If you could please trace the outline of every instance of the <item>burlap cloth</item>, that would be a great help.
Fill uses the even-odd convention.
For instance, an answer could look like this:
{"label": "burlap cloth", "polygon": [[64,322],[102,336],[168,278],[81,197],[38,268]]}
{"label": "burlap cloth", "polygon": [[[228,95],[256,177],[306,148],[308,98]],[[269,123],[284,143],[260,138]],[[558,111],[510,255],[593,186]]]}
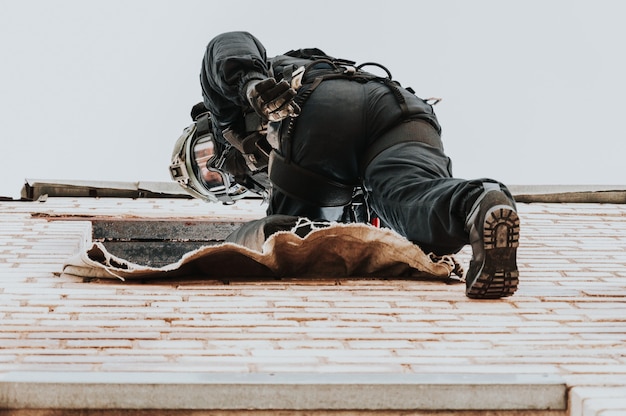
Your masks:
{"label": "burlap cloth", "polygon": [[362,224],[335,224],[330,227],[315,229],[303,238],[290,231],[282,231],[272,235],[264,243],[261,252],[233,243],[226,243],[203,247],[187,253],[177,262],[158,268],[136,264],[110,254],[103,244],[96,242],[67,261],[61,274],[89,278],[114,278],[124,280],[129,279],[196,278],[219,279],[229,278],[324,277],[404,277],[449,279],[455,269],[455,260],[451,257],[436,258],[424,253],[419,247],[393,231]]}

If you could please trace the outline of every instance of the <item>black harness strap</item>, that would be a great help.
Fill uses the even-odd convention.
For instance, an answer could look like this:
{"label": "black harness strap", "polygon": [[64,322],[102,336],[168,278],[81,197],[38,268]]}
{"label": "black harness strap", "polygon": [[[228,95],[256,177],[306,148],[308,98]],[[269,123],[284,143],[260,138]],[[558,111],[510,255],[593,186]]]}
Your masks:
{"label": "black harness strap", "polygon": [[[296,118],[290,117],[288,122],[286,131],[281,134],[281,150],[285,157],[286,164],[291,162],[291,141],[290,139],[293,133],[295,126]],[[313,92],[321,83],[324,79],[324,77],[320,76],[314,79],[311,83],[304,84],[300,87],[299,94],[294,98],[294,102],[300,106],[300,108]]]}
{"label": "black harness strap", "polygon": [[393,94],[402,111],[402,118],[407,118],[409,115],[409,110],[405,99],[400,91],[397,84],[389,78],[379,78],[381,82],[389,88]]}
{"label": "black harness strap", "polygon": [[202,137],[212,132],[212,125],[210,115],[207,111],[196,119],[196,134],[198,137]]}

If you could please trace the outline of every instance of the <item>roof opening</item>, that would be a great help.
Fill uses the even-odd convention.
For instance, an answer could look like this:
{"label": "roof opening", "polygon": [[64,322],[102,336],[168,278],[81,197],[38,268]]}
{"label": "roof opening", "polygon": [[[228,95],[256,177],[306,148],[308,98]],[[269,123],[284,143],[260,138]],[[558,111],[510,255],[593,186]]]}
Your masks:
{"label": "roof opening", "polygon": [[92,241],[102,243],[110,253],[134,263],[152,267],[161,267],[176,262],[186,253],[208,245],[215,245],[223,242],[230,233],[242,224],[237,222],[223,222],[202,220],[143,219],[98,219],[92,220]]}

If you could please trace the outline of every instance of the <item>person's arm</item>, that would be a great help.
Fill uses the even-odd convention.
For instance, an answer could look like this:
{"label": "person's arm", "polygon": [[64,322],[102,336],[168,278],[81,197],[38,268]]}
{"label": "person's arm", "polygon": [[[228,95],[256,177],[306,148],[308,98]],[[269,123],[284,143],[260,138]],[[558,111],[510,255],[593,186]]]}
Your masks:
{"label": "person's arm", "polygon": [[268,66],[265,48],[254,36],[246,32],[229,32],[218,36],[209,43],[203,62],[201,77],[205,104],[216,118],[220,128],[235,125],[237,120],[235,112],[237,105],[243,109],[251,108],[260,116],[267,121],[279,121],[289,116],[297,116],[300,109],[293,101],[296,91],[285,81],[278,82],[272,77]]}
{"label": "person's arm", "polygon": [[262,80],[270,77],[265,48],[254,36],[246,32],[229,32],[217,36],[208,45],[204,59],[202,71],[207,74],[208,86],[222,96],[240,105],[248,106],[244,88],[247,83],[252,80]]}
{"label": "person's arm", "polygon": [[245,89],[247,83],[253,80],[263,80],[270,77],[265,48],[254,36],[246,32],[229,32],[217,36],[211,40],[207,47],[202,64],[200,78],[205,106],[208,108],[220,129],[237,124],[241,117],[242,109],[250,108]]}

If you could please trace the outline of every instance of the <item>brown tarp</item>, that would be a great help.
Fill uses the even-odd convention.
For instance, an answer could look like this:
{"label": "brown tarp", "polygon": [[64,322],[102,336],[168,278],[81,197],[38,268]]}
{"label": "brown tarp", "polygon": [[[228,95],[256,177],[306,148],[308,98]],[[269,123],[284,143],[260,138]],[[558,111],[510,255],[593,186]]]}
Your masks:
{"label": "brown tarp", "polygon": [[323,277],[404,277],[448,279],[456,267],[452,257],[434,258],[426,254],[417,246],[391,230],[377,228],[362,224],[336,224],[330,227],[313,230],[304,239],[289,231],[274,233],[264,244],[260,252],[236,244],[228,243],[203,247],[185,254],[178,262],[157,268],[135,264],[110,254],[102,243],[95,243],[69,260],[64,267],[63,274],[88,278],[115,278],[123,280],[129,279],[196,278],[221,279],[228,278]]}

